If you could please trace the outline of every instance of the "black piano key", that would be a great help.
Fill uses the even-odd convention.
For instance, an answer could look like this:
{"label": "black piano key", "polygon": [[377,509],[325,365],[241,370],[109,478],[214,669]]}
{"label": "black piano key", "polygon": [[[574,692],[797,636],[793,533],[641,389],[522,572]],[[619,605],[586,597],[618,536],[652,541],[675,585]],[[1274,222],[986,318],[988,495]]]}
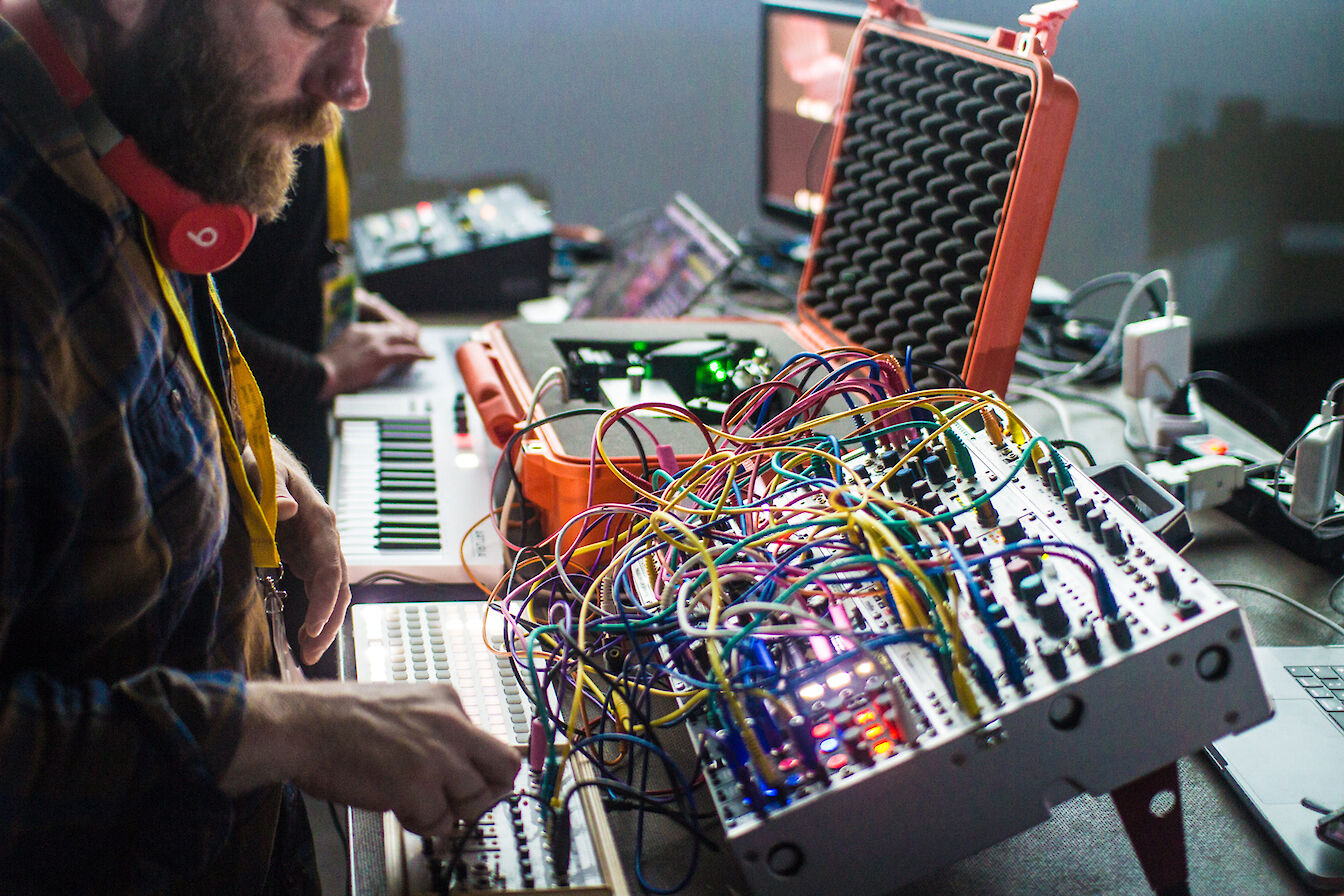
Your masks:
{"label": "black piano key", "polygon": [[378,460],[383,463],[416,462],[429,464],[434,462],[434,452],[429,450],[408,450],[386,449],[380,448],[378,452]]}
{"label": "black piano key", "polygon": [[426,521],[385,521],[381,520],[376,523],[377,530],[381,533],[389,534],[402,533],[412,535],[419,533],[438,533],[440,527],[437,522],[432,520]]}
{"label": "black piano key", "polygon": [[410,482],[389,482],[380,484],[380,489],[387,492],[404,493],[433,493],[436,486],[432,483],[427,484]]}
{"label": "black piano key", "polygon": [[428,540],[412,540],[376,539],[376,547],[381,550],[416,550],[437,551],[442,549],[442,544],[438,539]]}
{"label": "black piano key", "polygon": [[377,503],[377,516],[410,515],[436,515],[438,511],[438,503],[432,500],[416,501],[410,498],[400,500],[388,499],[379,499]]}

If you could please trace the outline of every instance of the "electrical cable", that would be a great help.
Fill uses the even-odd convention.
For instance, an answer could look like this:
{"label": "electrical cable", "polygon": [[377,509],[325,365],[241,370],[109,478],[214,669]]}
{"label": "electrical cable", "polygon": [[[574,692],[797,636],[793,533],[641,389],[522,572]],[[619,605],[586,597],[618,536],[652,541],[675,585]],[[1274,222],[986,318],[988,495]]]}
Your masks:
{"label": "electrical cable", "polygon": [[[1280,514],[1293,525],[1307,530],[1317,537],[1332,538],[1344,535],[1344,513],[1336,513],[1314,522],[1307,522],[1293,515],[1283,500],[1276,500],[1272,503],[1277,507]],[[1285,469],[1289,458],[1293,456],[1299,444],[1310,435],[1336,422],[1336,418],[1321,420],[1307,427],[1293,439],[1285,449],[1278,462],[1274,465],[1270,485],[1273,494],[1277,495],[1285,493]]]}
{"label": "electrical cable", "polygon": [[1168,301],[1175,295],[1170,272],[1165,269],[1157,269],[1137,278],[1130,287],[1123,300],[1113,326],[1102,346],[1092,358],[1068,371],[1053,374],[1044,378],[1038,385],[1063,385],[1087,379],[1105,364],[1114,362],[1122,339],[1123,328],[1129,321],[1134,305],[1144,296],[1155,298],[1150,291],[1153,285],[1160,282],[1166,286]]}
{"label": "electrical cable", "polygon": [[1334,581],[1327,593],[1327,603],[1337,614],[1344,618],[1344,604],[1336,602],[1339,597],[1344,596],[1344,590],[1341,590],[1341,586],[1344,586],[1344,575]]}
{"label": "electrical cable", "polygon": [[[830,758],[870,758],[918,747],[929,726],[924,696],[914,701],[899,669],[900,656],[925,662],[943,710],[988,723],[1002,704],[1001,690],[1025,688],[1027,656],[996,623],[993,578],[1002,586],[1010,564],[1048,570],[1114,632],[1127,626],[1098,551],[1050,538],[1009,534],[1008,521],[991,538],[966,539],[964,522],[995,513],[994,498],[1029,477],[1058,493],[1073,483],[1061,450],[1091,454],[1072,438],[1068,409],[1051,387],[1038,387],[1044,401],[1061,409],[1066,438],[1053,442],[1030,431],[1009,404],[991,394],[956,388],[912,389],[895,361],[859,349],[801,353],[727,403],[718,427],[670,405],[646,403],[600,412],[587,465],[590,487],[599,476],[626,496],[618,502],[591,502],[519,552],[489,601],[504,620],[504,641],[491,646],[507,656],[538,721],[536,798],[559,810],[579,787],[595,787],[635,808],[639,883],[660,893],[665,883],[645,879],[643,812],[664,814],[696,834],[695,792],[708,784],[717,796],[741,794],[737,813],[765,818],[827,782],[831,773],[803,725],[842,712],[860,717],[861,742]],[[705,450],[693,459],[648,439],[637,416],[652,410],[696,427]],[[995,447],[994,473],[973,490],[936,490],[936,502],[916,498],[910,477],[977,476],[985,450],[970,443],[972,435]],[[695,777],[677,770],[659,741],[668,726],[688,726],[700,748]],[[657,456],[617,456],[606,435],[622,423]],[[528,421],[510,438],[502,455],[513,459],[526,435],[557,416]],[[580,783],[566,773],[580,755],[591,760],[599,777]],[[1135,302],[1158,281],[1130,285]]]}
{"label": "electrical cable", "polygon": [[[1016,366],[1039,377],[1043,386],[1056,378],[1065,377],[1061,382],[1107,382],[1120,374],[1121,359],[1118,350],[1120,335],[1135,303],[1145,294],[1150,298],[1154,314],[1162,314],[1171,297],[1171,279],[1168,271],[1158,270],[1145,275],[1129,272],[1118,272],[1099,276],[1071,291],[1062,304],[1062,310],[1051,311],[1047,317],[1033,316],[1027,318],[1015,360]],[[1129,287],[1116,319],[1109,323],[1076,317],[1074,313],[1079,306],[1091,298],[1117,286]],[[1160,295],[1155,288],[1158,282],[1164,283],[1166,296]]]}
{"label": "electrical cable", "polygon": [[1183,378],[1173,389],[1173,396],[1183,396],[1192,384],[1199,382],[1213,382],[1226,389],[1255,410],[1266,423],[1270,424],[1285,442],[1290,438],[1290,427],[1286,419],[1271,406],[1233,378],[1222,372],[1214,370],[1201,370],[1192,372]]}
{"label": "electrical cable", "polygon": [[1241,581],[1214,581],[1213,585],[1220,588],[1235,588],[1252,591],[1281,602],[1306,615],[1310,618],[1329,628],[1337,634],[1344,637],[1344,625],[1339,624],[1297,600],[1281,592],[1271,588],[1253,583]]}

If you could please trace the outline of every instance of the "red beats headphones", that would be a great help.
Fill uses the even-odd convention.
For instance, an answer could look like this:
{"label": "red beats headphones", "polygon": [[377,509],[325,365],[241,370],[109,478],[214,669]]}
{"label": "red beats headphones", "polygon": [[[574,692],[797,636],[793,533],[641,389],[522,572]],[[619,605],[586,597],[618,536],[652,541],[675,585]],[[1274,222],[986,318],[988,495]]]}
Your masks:
{"label": "red beats headphones", "polygon": [[9,23],[19,32],[44,65],[67,106],[76,113],[76,117],[97,158],[100,168],[149,219],[155,250],[166,266],[188,274],[205,274],[220,270],[236,260],[246,247],[256,229],[256,216],[240,206],[209,203],[193,192],[183,188],[145,158],[133,138],[122,135],[106,117],[93,94],[91,86],[68,55],[37,0],[0,0],[0,9]]}

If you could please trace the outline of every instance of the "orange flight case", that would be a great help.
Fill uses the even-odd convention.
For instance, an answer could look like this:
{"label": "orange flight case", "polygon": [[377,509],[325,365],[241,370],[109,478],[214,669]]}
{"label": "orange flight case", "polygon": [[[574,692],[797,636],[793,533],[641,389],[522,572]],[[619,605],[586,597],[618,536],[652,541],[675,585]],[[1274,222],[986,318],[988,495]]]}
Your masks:
{"label": "orange flight case", "polygon": [[[931,28],[917,8],[892,0],[873,0],[856,33],[840,120],[831,146],[822,213],[817,216],[800,288],[797,322],[781,323],[726,319],[574,320],[551,324],[503,321],[488,325],[457,353],[465,384],[495,443],[505,446],[531,408],[531,418],[573,410],[587,402],[548,393],[533,410],[533,389],[549,368],[563,365],[575,346],[710,338],[753,341],[781,363],[796,354],[839,345],[861,346],[907,363],[912,388],[929,388],[954,384],[1004,393],[1027,314],[1079,103],[1073,85],[1054,73],[1047,57],[1075,0],[1039,4],[1021,18],[1025,31],[1000,30],[987,42]],[[593,476],[593,416],[578,415],[528,430],[513,442],[511,454],[524,498],[535,508],[546,536],[592,504],[629,500],[628,489],[612,476]],[[707,446],[697,427],[680,420],[640,418],[662,453],[674,453],[682,467],[701,455]],[[616,459],[624,472],[644,477],[657,460],[635,448]],[[604,442],[610,454],[625,435],[612,431]]]}

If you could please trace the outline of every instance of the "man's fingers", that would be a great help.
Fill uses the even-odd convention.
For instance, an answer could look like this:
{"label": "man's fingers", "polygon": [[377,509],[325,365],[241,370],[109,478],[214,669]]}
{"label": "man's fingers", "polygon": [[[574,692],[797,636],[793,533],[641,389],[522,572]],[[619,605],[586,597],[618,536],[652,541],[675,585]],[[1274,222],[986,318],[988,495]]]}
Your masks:
{"label": "man's fingers", "polygon": [[481,744],[473,760],[488,785],[498,791],[502,789],[505,792],[511,790],[521,764],[521,757],[517,750],[486,734],[487,742]]}
{"label": "man's fingers", "polygon": [[277,520],[282,521],[292,519],[298,512],[299,506],[298,502],[291,493],[288,486],[287,478],[281,470],[277,468],[276,482],[277,504]]}
{"label": "man's fingers", "polygon": [[304,662],[309,665],[316,663],[336,639],[351,600],[351,593],[347,583],[343,583],[338,591],[335,602],[324,607],[318,606],[310,601],[303,626],[299,633],[299,639]]}

